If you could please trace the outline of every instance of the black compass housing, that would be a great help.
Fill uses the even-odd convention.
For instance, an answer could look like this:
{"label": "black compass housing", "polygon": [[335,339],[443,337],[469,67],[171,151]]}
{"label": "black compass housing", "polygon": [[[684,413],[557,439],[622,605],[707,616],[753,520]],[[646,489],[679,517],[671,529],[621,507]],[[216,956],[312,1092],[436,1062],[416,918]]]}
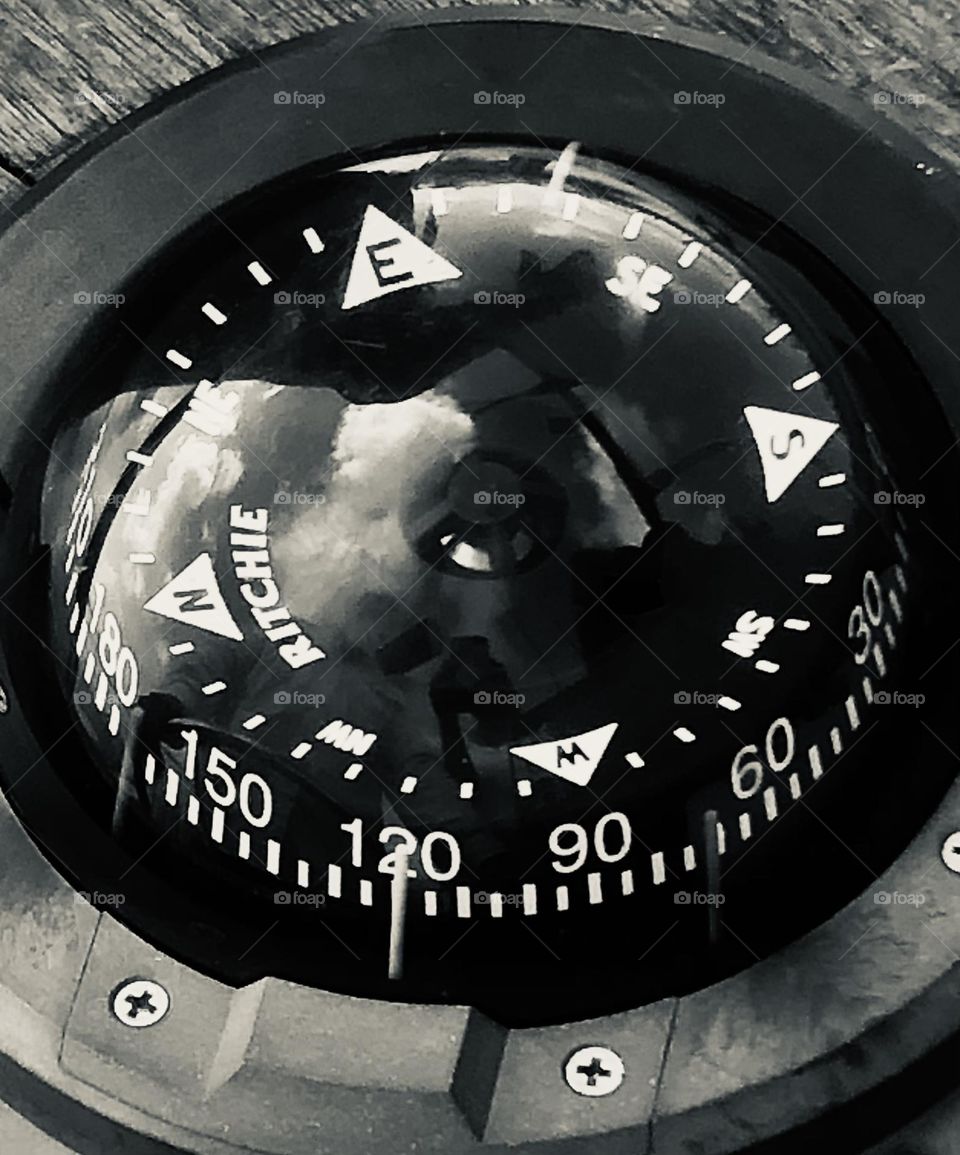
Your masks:
{"label": "black compass housing", "polygon": [[[452,14],[429,32],[401,23],[364,42],[351,30],[277,51],[274,76],[236,68],[123,127],[26,204],[33,230],[60,228],[73,244],[79,289],[18,232],[0,239],[22,292],[8,323],[6,402],[16,418],[0,429],[0,470],[8,483],[2,669],[8,700],[3,792],[41,849],[78,888],[126,892],[116,919],[180,963],[235,987],[269,976],[386,1003],[468,1004],[509,1028],[557,1025],[702,994],[823,926],[901,857],[952,781],[951,659],[940,642],[953,627],[958,363],[935,333],[949,334],[958,276],[952,179],[892,127],[870,136],[860,112],[821,105],[817,89],[776,72],[734,70],[703,41],[657,44],[670,68],[651,69],[630,37],[597,19],[565,34],[543,17]],[[202,205],[145,169],[139,142],[175,156],[187,187],[211,187]],[[255,135],[278,125],[221,178],[232,145],[209,126],[230,120]],[[274,92],[305,93],[325,61],[343,58],[318,102],[276,103]],[[723,93],[734,144],[717,130],[717,105],[679,99],[688,90]],[[524,73],[524,104],[500,96]],[[461,58],[484,78],[478,101]]]}
{"label": "black compass housing", "polygon": [[[271,974],[355,995],[474,1004],[511,1025],[589,1017],[697,989],[800,936],[859,892],[905,846],[953,776],[947,763],[903,791],[901,766],[922,733],[921,711],[889,711],[895,725],[867,724],[874,684],[907,690],[936,657],[921,615],[944,600],[936,563],[913,507],[882,503],[885,495],[924,492],[927,463],[954,468],[950,431],[894,332],[839,274],[754,210],[730,220],[729,211],[576,150],[461,143],[455,148],[310,170],[260,189],[120,287],[124,302],[97,358],[85,357],[74,408],[31,473],[42,496],[36,566],[48,578],[17,590],[11,626],[41,635],[56,660],[36,664],[24,703],[59,784],[130,864],[120,918],[175,955],[232,984]],[[402,979],[388,972],[397,848],[412,848]],[[54,842],[89,891],[89,835],[76,836],[67,817]],[[944,484],[921,512],[948,540],[955,531]],[[32,528],[34,494],[19,486],[16,507]],[[709,916],[719,903],[736,934],[721,938]],[[276,925],[250,950],[250,926],[260,921]],[[743,613],[772,633],[737,633]],[[671,938],[638,965],[637,945]],[[909,421],[896,394],[913,380]],[[588,980],[572,994],[570,968]],[[785,316],[792,333],[771,342]]]}

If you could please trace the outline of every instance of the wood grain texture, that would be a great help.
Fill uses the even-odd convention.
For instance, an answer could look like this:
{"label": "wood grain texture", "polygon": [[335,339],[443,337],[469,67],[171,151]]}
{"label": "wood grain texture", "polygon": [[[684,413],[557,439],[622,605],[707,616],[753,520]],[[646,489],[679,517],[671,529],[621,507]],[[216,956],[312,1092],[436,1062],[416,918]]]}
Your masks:
{"label": "wood grain texture", "polygon": [[[325,26],[402,11],[423,12],[442,6],[428,0],[280,0],[263,4],[233,0],[0,0],[0,162],[9,172],[0,174],[0,199],[15,185],[9,170],[36,179],[107,124],[171,88],[231,58],[254,57],[266,46]],[[680,0],[637,3],[626,0],[567,0],[567,5],[622,14],[637,14],[727,36],[743,60],[760,51],[855,91],[868,101],[881,91],[910,98],[911,103],[890,102],[877,110],[914,130],[929,147],[960,168],[960,101],[957,78],[960,67],[960,10],[951,10],[952,0],[825,0]]]}

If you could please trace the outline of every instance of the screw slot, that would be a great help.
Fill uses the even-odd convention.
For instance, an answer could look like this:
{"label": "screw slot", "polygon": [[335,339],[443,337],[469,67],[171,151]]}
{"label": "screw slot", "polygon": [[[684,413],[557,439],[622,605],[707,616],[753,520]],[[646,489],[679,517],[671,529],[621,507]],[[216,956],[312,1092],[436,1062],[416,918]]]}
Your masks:
{"label": "screw slot", "polygon": [[607,1047],[592,1045],[579,1048],[566,1061],[563,1068],[564,1077],[569,1087],[577,1094],[588,1097],[603,1097],[616,1091],[622,1083],[625,1076],[625,1067],[622,1059],[617,1053]]}
{"label": "screw slot", "polygon": [[137,1028],[149,1027],[159,1022],[167,1013],[170,1007],[170,996],[166,989],[155,981],[143,979],[129,979],[117,988],[111,997],[111,1008],[115,1017],[126,1026]]}
{"label": "screw slot", "polygon": [[942,846],[941,853],[941,857],[944,864],[948,869],[956,873],[960,873],[960,831],[956,831],[947,837]]}

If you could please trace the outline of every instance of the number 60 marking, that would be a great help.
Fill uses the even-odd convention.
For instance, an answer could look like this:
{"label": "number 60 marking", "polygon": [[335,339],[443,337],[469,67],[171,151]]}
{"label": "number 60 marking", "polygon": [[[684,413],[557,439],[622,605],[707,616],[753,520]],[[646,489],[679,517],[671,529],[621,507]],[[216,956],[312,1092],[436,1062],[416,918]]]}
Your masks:
{"label": "number 60 marking", "polygon": [[[759,790],[764,778],[766,767],[759,757],[759,748],[755,745],[747,745],[740,749],[734,758],[731,770],[732,791],[738,798],[745,799],[752,797]],[[775,720],[768,729],[764,744],[765,763],[775,772],[782,772],[792,761],[795,751],[795,737],[792,725],[785,716]]]}

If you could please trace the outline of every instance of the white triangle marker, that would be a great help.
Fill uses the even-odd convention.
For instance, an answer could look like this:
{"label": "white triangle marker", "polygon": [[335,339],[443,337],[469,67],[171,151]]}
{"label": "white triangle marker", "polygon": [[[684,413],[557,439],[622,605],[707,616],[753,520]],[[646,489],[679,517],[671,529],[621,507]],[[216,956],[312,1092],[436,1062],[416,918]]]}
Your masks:
{"label": "white triangle marker", "polygon": [[202,553],[190,563],[144,604],[144,609],[165,617],[235,641],[243,641],[243,635],[233,619],[220,590],[210,554]]}
{"label": "white triangle marker", "polygon": [[558,740],[510,748],[510,753],[577,785],[587,786],[619,724],[614,722],[581,734]]}
{"label": "white triangle marker", "polygon": [[363,219],[341,308],[347,310],[374,299],[414,286],[459,278],[463,272],[373,205],[368,205]]}
{"label": "white triangle marker", "polygon": [[823,447],[839,426],[835,423],[816,418],[758,406],[747,406],[743,411],[757,446],[764,478],[767,501],[771,503],[779,499]]}

